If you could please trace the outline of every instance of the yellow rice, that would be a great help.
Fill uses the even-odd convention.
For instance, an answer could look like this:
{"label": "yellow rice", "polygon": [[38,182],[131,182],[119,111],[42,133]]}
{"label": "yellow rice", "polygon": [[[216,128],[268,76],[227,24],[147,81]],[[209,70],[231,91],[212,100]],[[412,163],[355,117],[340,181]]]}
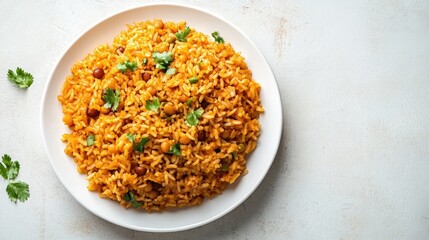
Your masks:
{"label": "yellow rice", "polygon": [[[79,173],[87,175],[89,190],[98,192],[100,197],[114,200],[126,207],[132,207],[132,202],[124,200],[125,193],[132,192],[136,200],[144,205],[140,208],[149,211],[160,211],[170,208],[198,205],[206,198],[210,198],[219,194],[246,172],[246,156],[255,149],[260,130],[258,118],[263,111],[259,97],[260,85],[252,79],[252,74],[240,53],[235,52],[230,43],[218,43],[207,35],[192,29],[185,42],[175,41],[175,34],[186,27],[186,22],[177,23],[154,20],[127,25],[127,29],[114,38],[112,44],[101,45],[71,68],[71,75],[67,77],[58,98],[63,108],[64,122],[70,129],[70,133],[64,134],[62,139],[66,144],[65,153],[74,159]],[[170,68],[176,68],[176,74],[168,75],[162,70],[156,68],[152,53],[165,51],[173,53],[174,61],[170,64]],[[108,88],[120,90],[120,105],[116,113],[104,106],[103,91]],[[163,141],[172,144],[179,142],[183,134],[191,141],[186,144],[180,144],[181,156],[164,153],[161,148]],[[205,109],[197,126],[189,126],[185,124],[186,117],[191,109]],[[136,134],[136,142],[145,136],[150,138],[142,153],[135,151],[132,142],[126,138],[128,133]],[[136,71],[123,73],[118,70],[117,65],[127,60],[138,62],[138,67]],[[146,110],[145,105],[147,100],[153,100],[156,96],[162,104],[157,112]],[[176,113],[168,117],[163,110],[166,103],[172,103],[176,109]],[[93,71],[97,68],[103,69],[105,74],[102,79],[94,78]],[[89,117],[87,113],[88,109],[94,109],[100,112],[98,117]],[[135,173],[136,166],[146,168],[146,173],[140,176]],[[92,133],[95,137],[95,144],[87,147],[87,139]],[[142,75],[145,71],[151,75],[151,80],[144,81]],[[188,79],[194,77],[199,79],[198,84],[190,84]],[[198,140],[199,132],[205,132],[205,140]],[[194,98],[189,108],[185,99]],[[119,46],[126,49],[123,53],[118,50]],[[143,59],[147,59],[147,65],[142,64]]]}

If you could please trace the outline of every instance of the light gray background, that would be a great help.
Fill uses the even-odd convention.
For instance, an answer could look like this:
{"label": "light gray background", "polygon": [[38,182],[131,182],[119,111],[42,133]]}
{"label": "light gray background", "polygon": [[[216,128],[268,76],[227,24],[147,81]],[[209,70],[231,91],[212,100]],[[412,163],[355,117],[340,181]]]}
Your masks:
{"label": "light gray background", "polygon": [[[136,232],[113,225],[93,215],[78,204],[59,182],[48,161],[41,142],[39,114],[42,91],[50,73],[63,52],[81,33],[97,22],[118,11],[152,1],[12,1],[1,0],[0,8],[0,154],[7,153],[21,163],[20,179],[30,183],[31,197],[26,203],[12,204],[5,193],[6,182],[0,180],[0,238],[5,239],[208,239],[429,239],[429,1],[234,1],[224,0],[198,1],[183,1],[219,14],[236,25],[253,40],[266,57],[276,76],[282,97],[284,119],[283,138],[274,164],[262,184],[246,202],[221,219],[199,228],[183,232],[162,234]],[[6,79],[7,68],[23,67],[35,76],[35,82],[27,91],[14,88]]]}

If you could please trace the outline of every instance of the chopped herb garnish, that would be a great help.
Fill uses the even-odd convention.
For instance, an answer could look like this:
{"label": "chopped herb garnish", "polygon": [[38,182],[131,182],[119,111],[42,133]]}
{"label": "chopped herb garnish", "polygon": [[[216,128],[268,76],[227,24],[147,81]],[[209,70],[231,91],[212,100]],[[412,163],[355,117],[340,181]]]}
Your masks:
{"label": "chopped herb garnish", "polygon": [[176,68],[168,68],[166,72],[167,75],[172,75],[176,73]]}
{"label": "chopped herb garnish", "polygon": [[179,143],[176,143],[170,146],[170,150],[166,153],[171,154],[178,156],[181,156],[181,152],[180,145]]}
{"label": "chopped herb garnish", "polygon": [[116,111],[119,105],[120,97],[120,91],[118,90],[114,90],[110,88],[106,89],[102,98],[105,102],[104,108],[111,108],[112,111]]}
{"label": "chopped herb garnish", "polygon": [[127,139],[133,143],[133,147],[135,151],[142,152],[143,152],[144,148],[144,147],[150,140],[150,138],[149,137],[145,137],[141,138],[140,142],[137,145],[135,142],[136,134],[134,134],[128,133],[126,137]]}
{"label": "chopped herb garnish", "polygon": [[147,65],[148,62],[147,58],[144,58],[142,62],[144,64],[142,65]]}
{"label": "chopped herb garnish", "polygon": [[219,35],[218,31],[216,31],[212,33],[212,37],[214,38],[216,42],[220,43],[224,43],[225,42],[223,38]]}
{"label": "chopped herb garnish", "polygon": [[20,164],[16,161],[12,161],[11,157],[5,153],[2,157],[2,161],[0,164],[0,174],[4,179],[8,181],[8,186],[7,184],[6,191],[10,200],[16,203],[18,201],[24,202],[28,199],[30,195],[29,190],[29,185],[26,183],[21,181],[11,182],[18,176],[20,168]]}
{"label": "chopped herb garnish", "polygon": [[198,109],[194,111],[194,113],[199,120],[204,112],[204,110],[202,109]]}
{"label": "chopped herb garnish", "polygon": [[172,53],[166,52],[161,53],[155,52],[152,55],[152,56],[156,63],[156,68],[161,69],[168,69],[168,68],[170,64],[174,59],[173,58]]}
{"label": "chopped herb garnish", "polygon": [[135,199],[134,194],[130,191],[124,195],[124,200],[127,202],[131,202],[133,207],[134,208],[138,208],[142,206],[143,206],[143,204],[139,202]]}
{"label": "chopped herb garnish", "polygon": [[193,97],[189,98],[186,102],[186,104],[189,108],[192,103],[194,98]]}
{"label": "chopped herb garnish", "polygon": [[232,155],[235,160],[239,159],[238,158],[238,154],[236,152],[232,152]]}
{"label": "chopped herb garnish", "polygon": [[139,143],[134,145],[134,150],[138,151],[139,152],[143,152],[144,146],[151,140],[147,137],[144,137],[143,139],[142,137]]}
{"label": "chopped herb garnish", "polygon": [[158,98],[154,98],[152,101],[148,100],[146,102],[145,108],[151,111],[157,112],[159,107],[160,107],[160,103]]}
{"label": "chopped herb garnish", "polygon": [[137,66],[137,62],[132,61],[132,62],[128,60],[127,61],[120,63],[117,65],[118,70],[122,72],[123,73],[124,73],[128,70],[130,71],[134,71],[136,70],[138,65]]}
{"label": "chopped herb garnish", "polygon": [[229,165],[226,163],[224,161],[219,169],[219,171],[225,172],[229,170]]}
{"label": "chopped herb garnish", "polygon": [[191,84],[194,84],[198,83],[198,78],[197,77],[193,77],[188,79]]}
{"label": "chopped herb garnish", "polygon": [[187,27],[182,31],[180,31],[176,33],[176,37],[178,41],[182,42],[186,42],[187,40],[186,38],[189,33],[190,33],[191,29],[188,27]]}
{"label": "chopped herb garnish", "polygon": [[13,83],[20,88],[28,88],[32,85],[33,81],[33,77],[30,73],[26,72],[22,69],[18,67],[17,69],[16,67],[16,73],[9,69],[8,72],[7,77],[9,81]]}
{"label": "chopped herb garnish", "polygon": [[134,134],[128,133],[126,136],[126,138],[134,144],[135,140],[136,134]]}
{"label": "chopped herb garnish", "polygon": [[190,126],[194,126],[198,125],[199,121],[198,121],[201,117],[204,112],[204,110],[202,109],[198,109],[196,110],[191,110],[186,117],[186,122],[185,120],[186,125]]}
{"label": "chopped herb garnish", "polygon": [[92,134],[90,134],[87,139],[87,146],[91,146],[94,145],[95,140],[95,136]]}

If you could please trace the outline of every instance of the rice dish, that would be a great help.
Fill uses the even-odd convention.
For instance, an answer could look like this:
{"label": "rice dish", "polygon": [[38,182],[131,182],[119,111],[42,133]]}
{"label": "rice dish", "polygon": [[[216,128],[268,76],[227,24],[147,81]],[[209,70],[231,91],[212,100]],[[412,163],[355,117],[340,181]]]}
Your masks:
{"label": "rice dish", "polygon": [[255,148],[260,131],[259,116],[264,111],[260,99],[260,85],[252,79],[252,73],[242,56],[216,32],[209,36],[187,26],[185,22],[173,23],[157,19],[131,24],[108,44],[101,45],[71,68],[71,73],[65,80],[58,99],[62,106],[64,122],[71,131],[63,135],[62,140],[66,143],[65,151],[76,163],[78,172],[87,175],[88,190],[98,192],[100,197],[113,200],[128,208],[133,207],[151,212],[200,204],[203,200],[220,194],[240,177],[247,173],[246,158]]}

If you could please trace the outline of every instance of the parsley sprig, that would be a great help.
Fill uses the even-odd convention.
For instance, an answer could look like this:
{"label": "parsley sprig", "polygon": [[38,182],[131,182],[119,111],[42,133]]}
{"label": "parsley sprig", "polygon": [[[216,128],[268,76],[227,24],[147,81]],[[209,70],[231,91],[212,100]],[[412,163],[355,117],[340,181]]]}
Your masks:
{"label": "parsley sprig", "polygon": [[29,190],[29,186],[27,183],[20,181],[14,181],[19,173],[20,165],[18,161],[13,161],[9,155],[5,154],[2,157],[2,161],[0,164],[0,174],[4,179],[8,181],[8,184],[6,188],[6,191],[11,201],[16,203],[18,201],[23,202],[28,199],[30,195]]}
{"label": "parsley sprig", "polygon": [[9,81],[13,83],[20,88],[28,88],[32,85],[33,81],[33,77],[30,73],[26,72],[22,69],[18,67],[17,67],[15,72],[9,69],[8,72],[7,77]]}
{"label": "parsley sprig", "polygon": [[106,89],[103,96],[102,95],[102,100],[106,101],[105,102],[104,108],[111,108],[112,111],[116,111],[119,105],[120,97],[120,91],[118,90],[114,90],[110,88]]}
{"label": "parsley sprig", "polygon": [[176,37],[178,41],[182,42],[186,42],[187,40],[186,38],[189,34],[191,30],[188,25],[183,31],[180,31],[176,33]]}

